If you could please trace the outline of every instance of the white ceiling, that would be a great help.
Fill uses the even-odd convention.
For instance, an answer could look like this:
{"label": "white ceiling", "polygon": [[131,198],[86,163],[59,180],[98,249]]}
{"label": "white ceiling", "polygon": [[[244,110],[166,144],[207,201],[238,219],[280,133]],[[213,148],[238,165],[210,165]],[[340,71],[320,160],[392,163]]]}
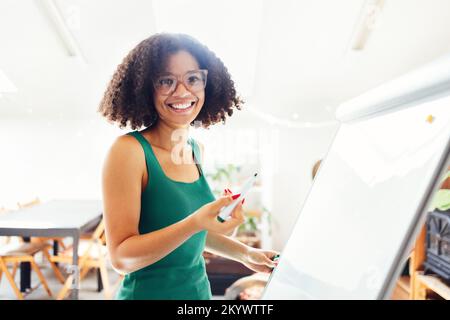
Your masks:
{"label": "white ceiling", "polygon": [[68,55],[39,0],[1,0],[0,5],[0,69],[19,90],[15,93],[4,93],[0,99],[0,116],[21,116],[88,117],[93,116],[108,81],[117,65],[131,48],[141,40],[158,31],[175,31],[189,33],[203,41],[222,58],[236,80],[237,86],[252,108],[280,118],[314,122],[331,120],[338,104],[400,74],[450,51],[450,0],[386,0],[376,25],[363,51],[355,52],[350,49],[351,40],[365,0],[286,0],[240,1],[209,0],[173,1],[123,0],[59,0],[55,2],[70,28],[86,62]]}

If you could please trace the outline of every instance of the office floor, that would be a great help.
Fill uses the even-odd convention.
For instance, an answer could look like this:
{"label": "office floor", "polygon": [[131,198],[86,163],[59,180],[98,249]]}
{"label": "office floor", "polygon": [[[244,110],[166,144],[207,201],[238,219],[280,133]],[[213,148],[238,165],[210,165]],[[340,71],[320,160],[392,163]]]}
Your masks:
{"label": "office floor", "polygon": [[[80,287],[79,298],[81,300],[104,300],[105,298],[103,292],[97,292],[97,278],[95,272],[90,272],[80,284],[81,288]],[[25,298],[27,300],[44,300],[55,299],[48,296],[42,285],[38,281],[36,274],[32,272],[32,287],[35,288],[32,292],[28,293]],[[56,296],[62,286],[56,279],[50,267],[39,264],[42,272],[44,275],[54,296]],[[16,297],[7,279],[3,276],[0,283],[0,300],[15,300]],[[110,284],[114,284],[118,278],[117,273],[110,269],[109,271]],[[19,286],[20,280],[19,271],[18,271],[15,278],[17,286]],[[213,300],[222,300],[224,296],[213,296]],[[38,264],[40,261],[38,258]]]}
{"label": "office floor", "polygon": [[[104,300],[105,298],[103,292],[97,292],[97,278],[96,273],[90,272],[82,282],[79,294],[79,300]],[[48,296],[41,284],[38,281],[36,274],[32,273],[32,287],[36,288],[26,295],[25,300],[44,300],[55,299]],[[44,265],[39,264],[42,272],[47,280],[52,291],[55,297],[62,285],[57,281],[50,267],[44,264]],[[0,300],[15,300],[16,297],[7,279],[3,276],[0,283]],[[402,289],[402,286],[397,285],[393,291],[392,300],[407,300],[409,297],[407,293]],[[114,270],[109,270],[110,283],[114,284],[118,278],[117,274]],[[18,271],[15,279],[18,286],[20,282],[19,271]],[[224,296],[213,296],[213,300],[223,300]]]}
{"label": "office floor", "polygon": [[[97,292],[97,280],[95,272],[90,272],[88,276],[81,282],[80,286],[79,299],[82,300],[101,300],[105,299],[103,292]],[[46,292],[38,280],[37,276],[33,271],[32,276],[32,287],[36,288],[26,295],[25,300],[44,300],[55,299],[48,296]],[[56,279],[50,267],[40,265],[40,268],[45,277],[54,296],[56,296],[62,286]],[[0,300],[4,300],[17,299],[7,279],[3,275],[0,285]],[[112,270],[109,271],[110,282],[113,283],[117,280],[117,274]],[[18,287],[20,283],[20,271],[18,271],[15,277],[15,281]]]}

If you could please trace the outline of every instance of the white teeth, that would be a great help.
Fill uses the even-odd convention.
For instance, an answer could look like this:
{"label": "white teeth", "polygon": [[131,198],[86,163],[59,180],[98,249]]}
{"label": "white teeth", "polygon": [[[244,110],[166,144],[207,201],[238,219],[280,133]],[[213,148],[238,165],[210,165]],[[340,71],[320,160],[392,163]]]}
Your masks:
{"label": "white teeth", "polygon": [[186,109],[192,106],[190,105],[193,103],[188,103],[186,104],[171,104],[170,106],[176,109]]}

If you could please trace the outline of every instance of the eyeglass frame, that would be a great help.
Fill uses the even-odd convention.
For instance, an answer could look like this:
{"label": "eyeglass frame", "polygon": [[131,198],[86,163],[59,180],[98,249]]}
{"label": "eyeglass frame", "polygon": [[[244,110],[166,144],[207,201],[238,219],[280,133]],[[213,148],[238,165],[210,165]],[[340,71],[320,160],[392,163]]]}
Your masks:
{"label": "eyeglass frame", "polygon": [[[182,76],[171,74],[173,73],[163,73],[159,75],[152,81],[155,92],[156,92],[161,95],[166,96],[170,96],[176,91],[179,84],[182,83],[183,85],[186,89],[187,90],[192,93],[196,93],[188,89],[188,88],[183,80],[184,77],[190,73],[196,72],[200,72],[203,73],[204,79],[204,84],[203,89],[205,89],[207,84],[208,69],[196,69],[196,70],[192,70],[188,71],[184,74]],[[163,93],[158,92],[157,81],[161,76],[172,76],[175,78],[176,82],[173,88],[170,93],[166,94],[161,94]],[[181,78],[182,81],[180,81],[180,76]]]}

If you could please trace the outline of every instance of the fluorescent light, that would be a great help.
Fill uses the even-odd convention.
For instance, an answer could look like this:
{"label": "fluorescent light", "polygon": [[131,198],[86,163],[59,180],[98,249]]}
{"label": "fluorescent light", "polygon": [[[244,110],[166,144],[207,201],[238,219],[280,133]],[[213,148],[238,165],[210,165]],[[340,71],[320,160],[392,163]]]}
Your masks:
{"label": "fluorescent light", "polygon": [[14,93],[18,91],[17,87],[9,80],[5,73],[0,69],[0,96],[1,98],[1,93]]}
{"label": "fluorescent light", "polygon": [[47,17],[50,21],[62,44],[66,50],[68,55],[71,56],[80,58],[84,62],[86,62],[85,59],[77,42],[59,9],[54,0],[40,0],[39,2],[44,10]]}
{"label": "fluorescent light", "polygon": [[367,42],[370,35],[374,29],[377,23],[379,16],[384,5],[385,0],[367,0],[363,7],[360,17],[355,30],[354,35],[352,42],[351,48],[354,50],[363,50]]}

